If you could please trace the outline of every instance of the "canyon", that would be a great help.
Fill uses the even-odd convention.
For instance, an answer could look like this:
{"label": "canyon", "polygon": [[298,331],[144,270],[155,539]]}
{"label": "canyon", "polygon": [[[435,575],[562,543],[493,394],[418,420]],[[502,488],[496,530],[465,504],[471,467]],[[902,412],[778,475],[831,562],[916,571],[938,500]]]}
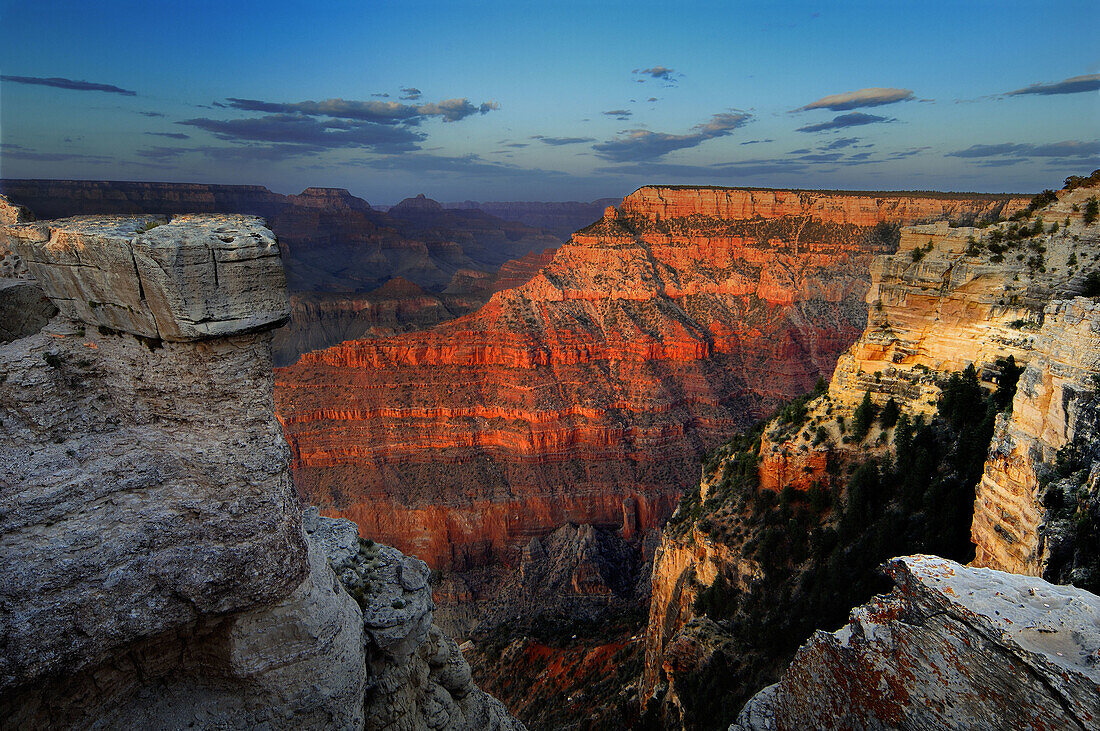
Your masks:
{"label": "canyon", "polygon": [[[1099,306],[1100,229],[1083,213],[1100,192],[1095,175],[1082,184],[1038,197],[1008,222],[965,227],[944,222],[901,227],[898,252],[875,257],[867,296],[867,328],[839,359],[831,381],[707,455],[698,487],[686,492],[655,550],[641,694],[649,722],[671,728],[725,726],[754,689],[783,680],[750,700],[732,728],[985,726],[1012,727],[983,701],[990,688],[1016,683],[989,673],[1054,672],[1070,679],[1019,705],[1058,728],[1087,727],[1095,718],[1095,628],[1088,616],[1097,606],[1100,509],[1100,430],[1098,426]],[[997,602],[1024,590],[1069,614],[1081,652],[1052,654],[1050,645],[998,629]],[[969,653],[982,649],[1020,658],[985,666]],[[880,581],[875,568],[886,560],[895,591]],[[952,619],[941,624],[924,621],[940,608]],[[1016,618],[1035,623],[1034,602]],[[894,559],[917,551],[946,557]],[[854,606],[850,626],[830,635]],[[951,560],[1013,573],[964,568]]]}
{"label": "canyon", "polygon": [[528,540],[570,523],[647,532],[664,522],[685,486],[697,480],[699,455],[833,370],[836,359],[864,330],[868,267],[874,256],[897,248],[896,226],[935,219],[994,219],[1023,207],[1025,198],[924,194],[834,194],[825,192],[646,187],[629,196],[595,223],[577,232],[528,283],[496,293],[480,310],[427,331],[350,342],[310,353],[277,374],[276,401],[291,446],[296,484],[325,514],[353,519],[368,534],[422,557],[433,567],[462,571],[486,564],[515,564]]}
{"label": "canyon", "polygon": [[[290,314],[276,237],[257,218],[237,215],[91,216],[35,223],[0,197],[0,247],[21,278],[0,280],[0,316],[10,337],[0,348],[0,606],[0,724],[7,728],[384,728],[523,729],[499,702],[478,689],[455,642],[435,625],[429,568],[421,561],[359,537],[356,525],[302,509],[290,478],[289,451],[273,406],[272,333]],[[53,309],[42,319],[7,320],[14,292],[37,292]]]}
{"label": "canyon", "polygon": [[291,363],[304,350],[329,346],[350,338],[396,333],[430,326],[476,309],[488,299],[503,265],[507,284],[542,258],[544,250],[556,248],[562,240],[525,224],[498,218],[479,210],[450,210],[422,196],[408,199],[384,212],[342,189],[312,187],[297,195],[280,195],[260,186],[102,181],[28,180],[0,179],[0,191],[45,219],[88,214],[133,214],[232,213],[262,216],[277,236],[292,297],[293,315],[289,327],[277,331],[275,343],[276,364]]}

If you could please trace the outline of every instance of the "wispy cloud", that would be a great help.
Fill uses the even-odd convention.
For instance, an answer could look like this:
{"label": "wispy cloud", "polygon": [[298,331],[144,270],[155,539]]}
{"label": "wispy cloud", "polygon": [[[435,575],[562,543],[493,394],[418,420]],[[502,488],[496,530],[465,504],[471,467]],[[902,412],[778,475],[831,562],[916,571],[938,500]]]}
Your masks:
{"label": "wispy cloud", "polygon": [[136,96],[136,92],[108,84],[81,81],[58,77],[35,77],[0,75],[0,81],[23,84],[43,86],[76,91],[96,91],[119,94],[126,96]]}
{"label": "wispy cloud", "polygon": [[1083,93],[1100,90],[1100,74],[1089,74],[1068,78],[1059,82],[1047,83],[1036,83],[1026,87],[1005,93],[1001,96],[1040,95],[1053,95]]}
{"label": "wispy cloud", "polygon": [[184,133],[158,132],[145,132],[146,135],[157,136],[180,140],[188,139],[191,137]]}
{"label": "wispy cloud", "polygon": [[817,109],[826,109],[834,111],[845,111],[860,108],[881,106],[915,99],[914,93],[909,89],[873,87],[827,96],[791,111],[799,112]]}
{"label": "wispy cloud", "polygon": [[747,124],[752,118],[751,114],[738,112],[714,114],[710,121],[696,126],[687,134],[677,135],[640,129],[629,130],[620,138],[593,145],[593,149],[603,158],[617,162],[633,162],[647,160],[656,160],[675,150],[694,147],[708,140],[729,135],[734,130]]}
{"label": "wispy cloud", "polygon": [[201,129],[213,134],[220,139],[236,142],[266,142],[298,145],[318,150],[345,147],[360,147],[388,153],[415,150],[426,135],[404,127],[366,122],[338,120],[323,121],[299,115],[277,114],[254,118],[223,120],[196,118],[177,123]]}
{"label": "wispy cloud", "polygon": [[807,133],[818,132],[876,123],[882,123],[896,121],[890,118],[858,112],[851,112],[847,114],[835,116],[831,121],[799,127],[796,131]]}
{"label": "wispy cloud", "polygon": [[306,101],[290,103],[276,102],[239,98],[228,98],[229,106],[235,109],[276,114],[301,114],[309,116],[323,116],[372,122],[380,124],[418,124],[428,117],[441,116],[445,122],[455,122],[475,114],[484,114],[500,108],[496,102],[486,102],[476,105],[464,97],[416,105],[409,105],[396,102],[348,100],[337,98],[320,101]]}
{"label": "wispy cloud", "polygon": [[[677,80],[674,75],[676,73],[674,69],[659,65],[650,68],[642,69],[635,69],[631,72],[636,75],[648,76],[654,79],[660,80],[674,84]],[[678,76],[683,76],[683,74],[678,74]]]}
{"label": "wispy cloud", "polygon": [[847,147],[859,142],[859,138],[851,137],[847,137],[843,138],[839,138],[823,146],[822,149],[827,150],[833,150]]}
{"label": "wispy cloud", "polygon": [[544,144],[555,146],[560,146],[584,143],[595,141],[595,138],[587,137],[551,137],[540,135],[533,135],[530,139],[538,140]]}
{"label": "wispy cloud", "polygon": [[142,111],[138,114],[151,118],[163,118],[167,116],[163,113],[151,111]]}
{"label": "wispy cloud", "polygon": [[91,155],[68,152],[42,152],[11,143],[0,143],[0,150],[6,159],[21,160],[40,162],[88,162],[101,163],[114,161],[112,157],[100,155]]}
{"label": "wispy cloud", "polygon": [[1042,144],[1018,143],[976,144],[964,149],[946,153],[951,157],[988,161],[992,159],[1008,159],[1020,161],[1030,158],[1057,158],[1087,161],[1096,159],[1100,154],[1100,141],[1085,141],[1068,140]]}
{"label": "wispy cloud", "polygon": [[421,98],[422,92],[418,88],[412,87],[402,87],[400,90],[402,93],[401,99],[406,100],[417,100]]}
{"label": "wispy cloud", "polygon": [[618,120],[623,121],[627,120],[632,114],[631,110],[619,109],[601,112],[604,115],[614,117]]}

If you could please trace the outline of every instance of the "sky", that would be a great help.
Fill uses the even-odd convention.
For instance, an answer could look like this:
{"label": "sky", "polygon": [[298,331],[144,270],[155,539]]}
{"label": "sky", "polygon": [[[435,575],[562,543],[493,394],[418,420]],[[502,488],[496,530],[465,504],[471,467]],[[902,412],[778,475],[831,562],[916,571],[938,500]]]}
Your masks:
{"label": "sky", "polygon": [[584,200],[621,196],[647,183],[848,189],[1035,192],[1100,166],[1100,4],[1094,0],[1062,2],[679,2],[473,2],[420,0],[353,2],[178,2],[69,2],[0,0],[0,178],[58,178],[256,184],[289,194],[310,186],[343,187],[377,205],[422,193],[438,200]]}

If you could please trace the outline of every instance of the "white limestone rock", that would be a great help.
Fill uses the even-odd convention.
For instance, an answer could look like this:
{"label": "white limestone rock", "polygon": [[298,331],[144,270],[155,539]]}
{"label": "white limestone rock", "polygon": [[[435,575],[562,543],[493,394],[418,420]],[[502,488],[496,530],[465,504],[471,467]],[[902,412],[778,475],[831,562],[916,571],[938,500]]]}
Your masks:
{"label": "white limestone rock", "polygon": [[891,594],[877,597],[853,611],[850,624],[835,633],[817,632],[798,652],[779,682],[751,699],[730,731],[779,728],[940,729],[1083,729],[1100,727],[1100,597],[1074,587],[1051,584],[1038,578],[968,567],[938,557],[917,555],[889,560],[885,569],[897,586]]}
{"label": "white limestone rock", "polygon": [[84,322],[146,337],[172,341],[189,341],[282,325],[289,318],[289,299],[275,235],[257,217],[220,214],[189,214],[171,216],[85,216],[6,227],[24,263],[65,315]]}

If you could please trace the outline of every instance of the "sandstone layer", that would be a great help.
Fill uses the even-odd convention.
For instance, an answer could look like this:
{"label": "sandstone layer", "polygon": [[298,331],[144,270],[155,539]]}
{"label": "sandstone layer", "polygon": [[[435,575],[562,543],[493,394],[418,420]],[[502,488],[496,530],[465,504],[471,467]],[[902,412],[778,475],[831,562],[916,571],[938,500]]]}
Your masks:
{"label": "sandstone layer", "polygon": [[[285,316],[286,297],[277,250],[246,287],[193,253],[205,250],[220,262],[245,262],[271,234],[246,216],[178,216],[161,227],[154,243],[136,241],[143,218],[82,219],[4,230],[17,236],[34,280],[18,282],[20,287],[41,288],[63,310],[43,327],[24,326],[0,350],[0,636],[0,726],[7,728],[376,728],[523,728],[470,681],[468,668],[452,642],[432,626],[432,601],[424,564],[377,546],[348,574],[349,555],[362,553],[354,524],[302,518],[288,470],[289,452],[272,404],[271,326]],[[214,330],[192,334],[194,309],[161,306],[171,293],[199,294]],[[128,319],[72,305],[71,293],[94,291],[133,313]],[[149,251],[165,267],[146,281],[132,260]],[[211,230],[232,239],[208,246]],[[132,252],[129,267],[115,265],[125,250]],[[187,334],[177,339],[155,337],[169,332]]]}
{"label": "sandstone layer", "polygon": [[1054,585],[1036,578],[967,567],[937,557],[917,555],[890,560],[885,569],[896,586],[890,595],[880,596],[853,611],[850,623],[835,633],[817,632],[800,650],[778,684],[763,690],[748,703],[730,731],[819,728],[964,729],[1088,729],[1100,723],[1100,597],[1079,589]]}
{"label": "sandstone layer", "polygon": [[294,454],[295,477],[301,491],[328,512],[354,519],[365,532],[425,558],[433,566],[460,568],[500,560],[516,563],[522,544],[567,522],[621,526],[623,499],[630,499],[640,528],[655,527],[670,513],[681,488],[695,479],[699,455],[783,399],[808,389],[863,329],[868,263],[897,244],[891,225],[946,211],[985,216],[1000,215],[1018,204],[1010,199],[905,198],[793,193],[762,192],[773,203],[697,210],[699,197],[731,196],[729,190],[662,190],[660,202],[644,187],[595,224],[579,232],[530,283],[497,294],[477,312],[422,334],[353,342],[310,354],[278,375],[277,402]]}

